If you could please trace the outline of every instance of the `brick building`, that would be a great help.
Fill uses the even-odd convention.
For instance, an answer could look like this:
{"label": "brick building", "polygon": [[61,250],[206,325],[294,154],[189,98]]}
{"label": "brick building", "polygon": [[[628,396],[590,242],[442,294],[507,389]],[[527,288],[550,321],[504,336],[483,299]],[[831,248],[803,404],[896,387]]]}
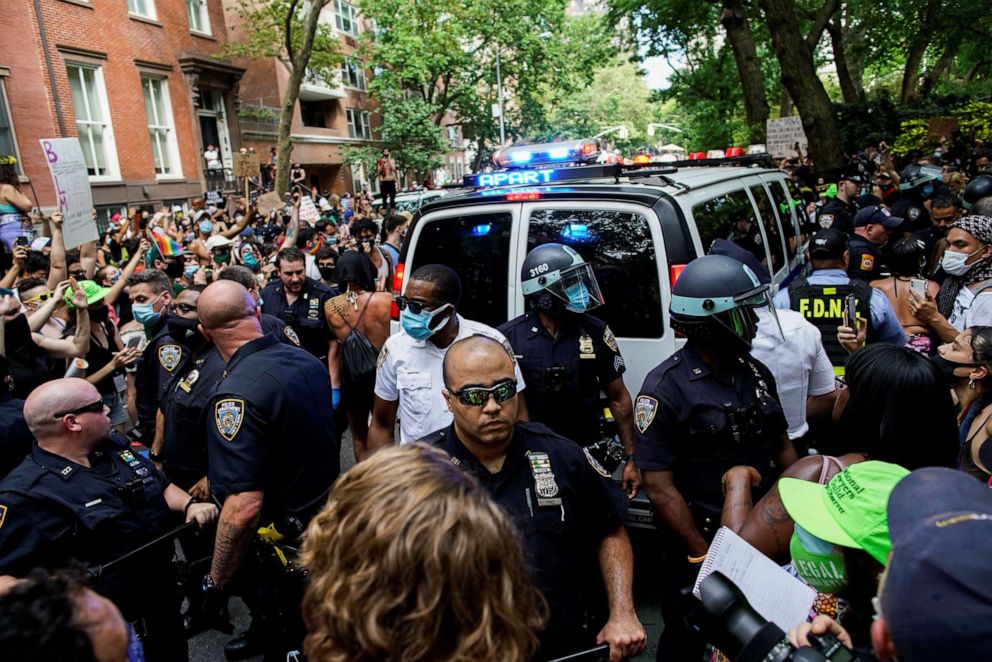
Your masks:
{"label": "brick building", "polygon": [[41,207],[54,206],[54,192],[38,139],[79,136],[86,159],[95,203],[102,219],[127,206],[153,208],[163,203],[181,204],[205,190],[203,151],[206,144],[218,145],[226,167],[241,144],[237,119],[238,83],[244,70],[216,57],[227,36],[221,0],[18,0],[3,3],[3,32],[6,37],[0,45],[0,152],[13,151],[19,158],[27,192],[33,188]]}

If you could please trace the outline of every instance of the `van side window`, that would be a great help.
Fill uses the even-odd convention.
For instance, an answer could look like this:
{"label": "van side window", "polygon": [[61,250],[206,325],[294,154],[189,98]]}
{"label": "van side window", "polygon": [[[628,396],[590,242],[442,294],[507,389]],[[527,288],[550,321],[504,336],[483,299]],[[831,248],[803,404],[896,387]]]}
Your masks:
{"label": "van side window", "polygon": [[496,327],[507,320],[507,291],[512,217],[509,212],[467,215],[456,217],[447,217],[420,224],[416,245],[408,271],[411,275],[418,267],[430,264],[443,264],[453,269],[460,276],[463,294],[459,311],[464,317]]}
{"label": "van side window", "polygon": [[772,261],[771,274],[777,273],[784,266],[786,262],[778,220],[772,208],[772,204],[763,185],[759,184],[750,186],[751,193],[758,207],[765,233],[769,244],[768,248]]}
{"label": "van side window", "polygon": [[782,229],[784,236],[787,255],[790,260],[796,256],[798,244],[796,230],[793,221],[791,209],[792,204],[789,199],[788,195],[783,186],[782,182],[776,181],[771,182],[767,182],[775,207],[778,211]]}
{"label": "van side window", "polygon": [[617,337],[656,338],[664,336],[664,326],[657,259],[647,217],[637,213],[606,210],[569,210],[535,209],[531,211],[526,251],[546,243],[561,243],[572,247],[592,266],[606,303],[590,312],[607,322]]}
{"label": "van side window", "polygon": [[693,216],[698,230],[703,251],[707,253],[716,239],[726,239],[732,241],[753,254],[763,265],[767,266],[767,259],[757,220],[754,214],[754,209],[746,193],[742,190],[721,195],[701,203],[693,207]]}

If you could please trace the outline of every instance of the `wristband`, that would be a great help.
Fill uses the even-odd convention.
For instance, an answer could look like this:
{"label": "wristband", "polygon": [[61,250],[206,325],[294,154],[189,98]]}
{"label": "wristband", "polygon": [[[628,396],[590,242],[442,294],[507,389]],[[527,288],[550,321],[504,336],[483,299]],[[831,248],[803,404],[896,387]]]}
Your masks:
{"label": "wristband", "polygon": [[697,565],[703,563],[705,560],[707,555],[705,554],[698,557],[687,556],[687,559],[690,564]]}
{"label": "wristband", "polygon": [[191,496],[184,508],[184,515],[187,515],[189,509],[193,504],[202,502],[201,500],[194,496]]}

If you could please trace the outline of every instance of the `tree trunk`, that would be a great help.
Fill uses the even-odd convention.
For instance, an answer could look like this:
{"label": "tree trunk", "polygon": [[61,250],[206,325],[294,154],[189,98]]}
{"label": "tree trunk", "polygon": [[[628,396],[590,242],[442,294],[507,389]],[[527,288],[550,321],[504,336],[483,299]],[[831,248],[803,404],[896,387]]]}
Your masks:
{"label": "tree trunk", "polygon": [[781,71],[782,84],[787,89],[799,112],[809,144],[809,151],[818,171],[825,172],[841,168],[845,162],[838,135],[833,107],[825,89],[817,74],[812,55],[812,51],[800,34],[794,0],[759,0],[764,13]]}
{"label": "tree trunk", "polygon": [[855,103],[861,100],[861,91],[852,76],[844,49],[843,31],[839,18],[828,24],[827,28],[831,41],[837,75],[843,98],[845,103]]}
{"label": "tree trunk", "polygon": [[764,143],[766,134],[766,122],[769,116],[769,110],[763,76],[757,54],[753,35],[742,0],[723,0],[723,11],[721,17],[721,23],[726,31],[737,67],[741,83],[749,135],[749,140],[753,143]]}
{"label": "tree trunk", "polygon": [[921,92],[923,96],[929,96],[937,82],[943,77],[953,62],[957,54],[960,45],[960,41],[951,41],[945,48],[941,56],[932,68],[925,75]]}
{"label": "tree trunk", "polygon": [[783,86],[780,91],[779,110],[779,117],[787,117],[792,116],[794,106],[788,90]]}
{"label": "tree trunk", "polygon": [[824,30],[828,28],[832,17],[837,11],[840,6],[839,0],[826,0],[814,16],[810,31],[807,35],[805,41],[812,53],[821,39]]}
{"label": "tree trunk", "polygon": [[968,70],[963,80],[964,84],[970,84],[975,78],[982,68],[992,63],[992,60],[978,60]]}
{"label": "tree trunk", "polygon": [[[321,10],[330,0],[304,0],[309,7],[304,23],[303,39],[297,51],[288,53],[292,65],[282,105],[277,142],[277,169],[275,177],[275,189],[281,197],[287,192],[292,152],[291,132],[293,115],[298,98],[301,86],[305,78],[319,22]],[[293,17],[289,16],[285,21],[288,31]],[[291,38],[287,33],[286,38],[287,45],[291,44]],[[295,9],[294,2],[289,11]]]}
{"label": "tree trunk", "polygon": [[940,6],[940,0],[929,0],[923,9],[923,13],[918,22],[918,28],[916,33],[909,41],[901,88],[900,98],[902,103],[910,103],[918,98],[919,74],[921,64],[926,51],[930,44]]}

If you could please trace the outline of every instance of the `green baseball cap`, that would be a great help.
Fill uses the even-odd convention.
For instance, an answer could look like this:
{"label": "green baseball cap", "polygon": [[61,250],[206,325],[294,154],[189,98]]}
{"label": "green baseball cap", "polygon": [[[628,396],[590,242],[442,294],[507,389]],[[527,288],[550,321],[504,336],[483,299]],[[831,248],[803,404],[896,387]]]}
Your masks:
{"label": "green baseball cap", "polygon": [[781,479],[778,484],[781,501],[792,519],[813,536],[838,545],[864,550],[882,564],[886,565],[892,544],[889,536],[887,508],[889,497],[896,485],[911,472],[898,465],[877,461],[867,461],[852,465],[832,478],[826,485],[787,477]]}
{"label": "green baseball cap", "polygon": [[[91,305],[103,299],[111,290],[96,283],[90,280],[77,281],[77,288],[82,289],[87,298],[87,305]],[[71,289],[67,289],[64,296],[64,302],[71,308],[73,307],[72,300],[73,294]]]}

